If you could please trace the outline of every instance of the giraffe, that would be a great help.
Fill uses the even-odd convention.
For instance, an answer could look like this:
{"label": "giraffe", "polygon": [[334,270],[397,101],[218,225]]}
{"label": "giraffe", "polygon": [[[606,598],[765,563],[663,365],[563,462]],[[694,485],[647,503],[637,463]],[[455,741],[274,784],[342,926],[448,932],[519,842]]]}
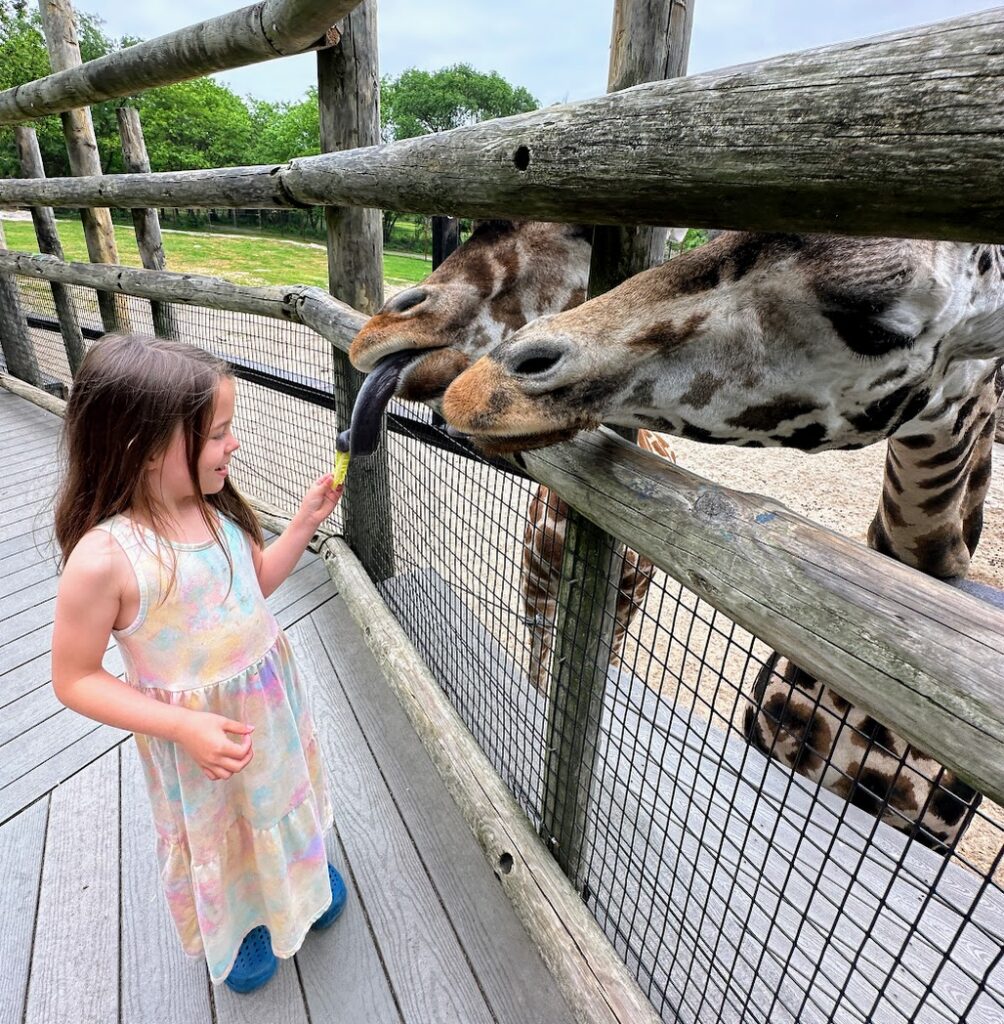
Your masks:
{"label": "giraffe", "polygon": [[[478,221],[470,238],[421,283],[390,298],[364,326],[352,344],[352,357],[357,365],[373,368],[387,347],[431,349],[427,356],[408,367],[398,385],[397,397],[426,402],[436,409],[447,384],[465,367],[522,326],[542,315],[571,308],[585,300],[591,249],[591,228],[546,222]],[[558,496],[540,484],[530,499],[523,539],[521,588],[524,618],[529,636],[529,677],[539,691],[547,688],[567,506]],[[610,664],[617,666],[630,622],[643,601],[655,569],[650,561],[626,549],[619,586]],[[677,460],[666,440],[650,430],[641,430],[638,445],[672,461]]]}
{"label": "giraffe", "polygon": [[[724,232],[719,237],[580,306],[536,319],[511,335],[449,383],[440,403],[448,422],[492,452],[518,451],[553,443],[605,421],[710,442],[752,447],[788,446],[809,452],[856,448],[889,439],[881,499],[867,537],[871,548],[936,577],[951,580],[964,577],[981,531],[1004,349],[1004,246],[895,239]],[[749,740],[769,755],[941,853],[952,847],[970,820],[979,797],[962,779],[778,655],[759,672],[743,727]]]}
{"label": "giraffe", "polygon": [[[568,506],[558,495],[540,484],[529,503],[523,541],[522,593],[526,623],[530,634],[530,679],[540,691],[546,691],[556,617],[561,557],[564,545]],[[650,560],[628,548],[624,553],[617,596],[610,662],[611,667],[618,667],[631,622],[642,605],[653,578],[655,567]],[[638,433],[639,446],[674,463],[678,460],[667,439],[658,433],[641,429]]]}

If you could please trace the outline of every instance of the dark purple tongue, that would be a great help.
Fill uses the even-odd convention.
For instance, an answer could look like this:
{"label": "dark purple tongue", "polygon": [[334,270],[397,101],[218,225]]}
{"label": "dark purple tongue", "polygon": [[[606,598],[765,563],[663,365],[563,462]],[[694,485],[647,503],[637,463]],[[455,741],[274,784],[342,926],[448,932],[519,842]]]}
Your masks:
{"label": "dark purple tongue", "polygon": [[382,417],[397,388],[403,368],[422,353],[413,351],[394,353],[381,360],[366,377],[355,401],[349,430],[341,432],[336,439],[336,451],[349,451],[352,458],[369,456],[375,451],[378,443]]}

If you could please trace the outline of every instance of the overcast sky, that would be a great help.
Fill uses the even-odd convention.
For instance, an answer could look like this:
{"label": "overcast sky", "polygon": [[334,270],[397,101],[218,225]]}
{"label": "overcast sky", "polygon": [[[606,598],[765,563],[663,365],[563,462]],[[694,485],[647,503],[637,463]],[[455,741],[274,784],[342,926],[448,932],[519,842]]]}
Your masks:
{"label": "overcast sky", "polygon": [[[526,87],[544,104],[591,97],[605,92],[613,0],[509,0],[506,4],[472,0],[379,0],[380,73],[394,75],[411,66],[432,70],[463,60],[484,72],[495,70],[512,83]],[[994,0],[830,0],[821,4],[807,0],[696,0],[689,70],[696,72],[733,65],[810,47],[861,38],[912,25],[919,25],[991,8]],[[100,16],[110,37],[129,35],[150,38],[243,5],[225,0],[142,0],[133,4],[117,0],[77,0],[78,10]],[[304,55],[264,63],[216,75],[240,94],[271,100],[298,100],[314,80],[314,55]]]}

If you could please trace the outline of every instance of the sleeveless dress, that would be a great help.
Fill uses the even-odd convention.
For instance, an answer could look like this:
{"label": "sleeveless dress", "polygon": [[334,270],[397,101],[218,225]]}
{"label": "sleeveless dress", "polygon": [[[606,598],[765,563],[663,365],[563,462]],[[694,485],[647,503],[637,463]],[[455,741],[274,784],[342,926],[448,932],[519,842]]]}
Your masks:
{"label": "sleeveless dress", "polygon": [[[312,923],[327,909],[332,898],[322,835],[333,822],[323,765],[306,696],[294,665],[288,641],[265,603],[255,574],[249,539],[239,527],[221,516],[220,526],[233,566],[232,578],[226,555],[218,543],[169,543],[121,514],[99,525],[119,543],[132,564],[139,587],[140,609],[134,622],[113,634],[121,651],[129,683],[155,700],[252,724],[253,759],[243,770],[223,781],[211,781],[182,747],[163,739],[136,734],[155,821],[161,876],[169,908],[186,954],[205,955],[213,983],[228,975],[244,936],[258,925],[267,925],[276,957],[288,958],[298,950]],[[175,562],[175,583],[169,590],[172,556]]]}

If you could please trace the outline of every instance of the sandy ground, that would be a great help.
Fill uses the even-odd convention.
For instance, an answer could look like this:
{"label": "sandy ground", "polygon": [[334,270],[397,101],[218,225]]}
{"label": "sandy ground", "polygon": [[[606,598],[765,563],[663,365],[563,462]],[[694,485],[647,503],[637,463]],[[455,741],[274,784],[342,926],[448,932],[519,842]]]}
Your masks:
{"label": "sandy ground", "polygon": [[[392,435],[391,440],[392,497],[395,508],[395,548],[399,571],[431,567],[456,590],[508,653],[526,669],[529,660],[520,589],[523,525],[532,486],[494,470]],[[768,648],[674,582],[658,576],[634,625],[624,652],[624,665],[691,714],[725,728],[737,726],[747,705],[750,688]],[[792,451],[731,449],[672,439],[681,466],[730,488],[768,495],[821,525],[863,542],[881,492],[884,444],[861,451],[807,455]],[[308,483],[330,465],[335,429],[334,412],[243,383],[238,390],[238,427],[243,444],[238,478],[246,491],[292,513]],[[328,383],[333,377],[327,344],[307,329],[261,318],[176,306],[184,331],[195,341],[217,351],[301,373]],[[972,565],[970,578],[1004,588],[1004,446],[995,446],[995,461],[1000,465],[986,504],[983,538]],[[1004,813],[985,800],[958,853],[982,871],[989,868],[1004,842]],[[57,336],[34,331],[44,371],[65,378],[67,369]],[[43,310],[52,305],[46,285],[30,282],[31,306]],[[82,318],[97,319],[93,293],[75,289]],[[149,330],[148,304],[130,299],[136,328]],[[997,881],[1004,886],[1004,868]]]}

